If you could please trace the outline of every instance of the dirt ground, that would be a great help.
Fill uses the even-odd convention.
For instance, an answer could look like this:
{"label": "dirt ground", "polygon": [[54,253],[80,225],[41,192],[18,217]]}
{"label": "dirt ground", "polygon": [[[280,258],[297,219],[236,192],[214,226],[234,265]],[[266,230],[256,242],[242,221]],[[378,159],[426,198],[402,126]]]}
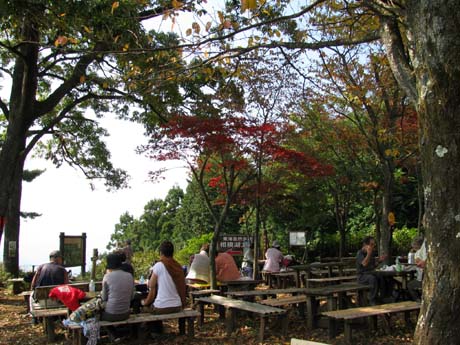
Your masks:
{"label": "dirt ground", "polygon": [[[191,344],[222,345],[245,344],[257,344],[258,320],[243,316],[237,320],[238,329],[230,337],[226,336],[224,324],[218,320],[218,315],[208,308],[204,326],[195,328],[195,339],[189,339],[185,336],[178,336],[177,322],[165,323],[165,334],[152,338],[139,340],[130,338],[128,334],[120,333],[116,344],[151,344],[178,345]],[[26,345],[48,344],[41,325],[32,325],[30,316],[26,312],[23,297],[12,295],[8,289],[0,288],[0,345],[11,345],[15,344]],[[338,337],[332,340],[328,340],[327,329],[318,329],[311,331],[307,330],[303,319],[292,311],[289,315],[289,328],[287,337],[281,337],[279,326],[276,321],[270,321],[266,330],[266,338],[263,344],[290,344],[290,338],[299,338],[334,345],[345,345],[342,329]],[[394,316],[391,320],[391,329],[386,331],[380,319],[377,333],[364,330],[357,330],[353,332],[353,345],[407,345],[412,343],[414,327],[407,328],[403,322],[403,318]],[[58,329],[56,345],[70,345],[71,341],[64,329]],[[97,344],[110,344],[109,338],[103,335]],[[415,325],[415,315],[412,319]]]}

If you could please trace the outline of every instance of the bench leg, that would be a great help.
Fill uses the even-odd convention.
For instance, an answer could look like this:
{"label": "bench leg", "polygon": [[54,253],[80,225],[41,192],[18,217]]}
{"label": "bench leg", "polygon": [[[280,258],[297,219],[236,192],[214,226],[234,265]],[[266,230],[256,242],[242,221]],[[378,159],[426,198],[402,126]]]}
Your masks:
{"label": "bench leg", "polygon": [[411,319],[410,316],[410,311],[405,311],[404,314],[404,316],[406,327],[411,327],[412,325]]}
{"label": "bench leg", "polygon": [[264,336],[265,325],[266,321],[265,317],[261,316],[260,319],[259,338],[259,342],[263,342]]}
{"label": "bench leg", "polygon": [[45,330],[45,334],[46,332],[48,342],[54,342],[55,338],[55,334],[54,319],[53,317],[44,317],[43,320]]}
{"label": "bench leg", "polygon": [[306,306],[306,302],[302,302],[298,304],[299,314],[301,318],[305,318],[305,312]]}
{"label": "bench leg", "polygon": [[337,333],[337,322],[334,318],[330,317],[328,319],[328,333],[329,339],[333,339],[336,337]]}
{"label": "bench leg", "polygon": [[316,326],[316,322],[317,310],[316,301],[315,297],[311,296],[307,296],[307,328],[311,330],[312,329]]}
{"label": "bench leg", "polygon": [[77,329],[72,329],[71,333],[72,341],[72,345],[83,345],[84,343],[82,327]]}
{"label": "bench leg", "polygon": [[352,328],[351,321],[347,320],[345,320],[344,325],[344,331],[345,339],[346,343],[351,344],[352,344]]}
{"label": "bench leg", "polygon": [[370,330],[375,331],[377,330],[377,316],[370,316],[368,319],[368,325]]}
{"label": "bench leg", "polygon": [[233,331],[235,326],[236,314],[236,309],[232,308],[228,308],[227,310],[227,314],[228,314],[225,321],[226,325],[226,329],[227,335],[230,335]]}
{"label": "bench leg", "polygon": [[179,333],[180,335],[184,335],[185,333],[185,318],[180,318],[178,319],[179,327]]}
{"label": "bench leg", "polygon": [[199,309],[200,315],[199,319],[198,324],[200,327],[203,325],[204,321],[204,303],[199,303]]}
{"label": "bench leg", "polygon": [[190,317],[188,318],[187,319],[187,333],[190,338],[193,338],[194,336],[194,317]]}
{"label": "bench leg", "polygon": [[225,319],[225,317],[226,311],[224,306],[220,305],[216,305],[214,306],[218,308],[219,318],[221,320]]}

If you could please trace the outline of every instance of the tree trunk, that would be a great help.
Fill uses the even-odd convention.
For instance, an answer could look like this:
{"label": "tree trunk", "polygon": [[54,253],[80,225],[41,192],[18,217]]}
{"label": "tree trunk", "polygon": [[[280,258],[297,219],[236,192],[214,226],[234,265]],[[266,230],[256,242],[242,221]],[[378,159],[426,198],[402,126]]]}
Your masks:
{"label": "tree trunk", "polygon": [[459,1],[423,0],[410,1],[407,11],[409,18],[409,27],[413,35],[415,51],[414,67],[417,80],[417,106],[420,122],[420,141],[426,212],[426,230],[428,258],[423,285],[423,303],[415,334],[414,343],[420,345],[433,344],[453,345],[459,342],[458,330],[460,326],[460,271],[458,267],[458,259],[460,251],[460,93],[460,47],[458,39],[460,5]]}
{"label": "tree trunk", "polygon": [[389,221],[389,216],[392,211],[392,199],[394,183],[393,169],[390,166],[390,162],[385,162],[381,165],[383,166],[384,183],[382,197],[382,209],[380,222],[380,235],[378,241],[378,249],[379,255],[388,255],[386,262],[388,264],[391,253],[391,247],[392,231],[393,225]]}
{"label": "tree trunk", "polygon": [[[34,120],[36,115],[35,111],[37,86],[39,44],[34,43],[40,41],[36,23],[33,23],[34,18],[25,17],[21,28],[23,41],[18,47],[19,56],[16,58],[12,81],[9,109],[7,116],[8,125],[5,139],[0,152],[0,216],[7,216],[7,223],[5,228],[4,255],[4,263],[6,271],[16,275],[18,271],[18,260],[20,213],[20,206],[22,177],[25,159],[27,155],[26,146],[27,133]],[[2,229],[0,229],[0,241],[2,236]]]}
{"label": "tree trunk", "polygon": [[3,261],[5,270],[15,277],[18,277],[19,271],[19,244],[20,222],[20,208],[22,192],[22,181],[24,161],[21,159],[17,166],[12,185],[12,196],[11,194],[7,215],[8,221],[5,227],[5,237]]}
{"label": "tree trunk", "polygon": [[[4,229],[5,233],[3,262],[5,271],[17,276],[19,269],[19,262],[18,258],[19,252],[20,207],[22,188],[22,180],[25,157],[24,152],[26,141],[26,131],[21,122],[10,120],[8,127],[8,133],[7,138],[14,138],[14,140],[8,139],[5,142],[0,153],[0,165],[5,168],[0,170],[0,189],[4,195],[0,204],[0,208],[1,214],[6,215],[7,222]],[[0,240],[2,234],[0,232]]]}

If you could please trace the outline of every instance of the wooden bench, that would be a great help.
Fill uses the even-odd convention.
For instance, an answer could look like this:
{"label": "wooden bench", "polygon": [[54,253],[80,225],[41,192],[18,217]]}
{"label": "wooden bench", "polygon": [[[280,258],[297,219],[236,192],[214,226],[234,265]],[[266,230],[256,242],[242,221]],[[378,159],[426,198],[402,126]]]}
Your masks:
{"label": "wooden bench", "polygon": [[30,311],[30,296],[32,295],[33,291],[29,290],[28,291],[24,291],[19,294],[21,296],[23,296],[25,305],[26,307],[26,312],[29,313]]}
{"label": "wooden bench", "polygon": [[326,287],[306,288],[304,293],[307,297],[307,325],[308,329],[312,329],[316,327],[318,321],[318,300],[326,298],[328,311],[332,311],[346,308],[347,295],[352,294],[357,294],[357,303],[360,307],[366,305],[366,294],[370,287],[371,286],[357,283],[343,283],[341,284],[331,285]]}
{"label": "wooden bench", "polygon": [[317,278],[308,278],[306,279],[307,285],[307,287],[309,287],[313,284],[310,283],[321,285],[326,285],[337,284],[342,282],[351,281],[356,281],[357,277],[356,275],[349,275],[345,276],[337,276],[333,277]]}
{"label": "wooden bench", "polygon": [[306,290],[305,288],[289,288],[287,289],[262,289],[246,291],[238,291],[226,292],[225,295],[229,297],[239,299],[250,298],[261,297],[265,299],[269,296],[275,296],[279,294],[304,294]]}
{"label": "wooden bench", "polygon": [[[49,342],[53,342],[55,338],[55,324],[56,318],[65,317],[69,315],[69,310],[61,303],[49,298],[49,294],[51,290],[60,285],[53,285],[51,286],[43,286],[35,288],[33,292],[34,299],[39,301],[42,304],[39,306],[31,303],[30,313],[35,318],[41,318],[43,322],[44,331]],[[88,293],[89,289],[89,282],[83,282],[79,283],[68,284],[68,285],[82,290]],[[102,286],[102,282],[96,282],[96,290],[101,290]],[[32,294],[29,294],[29,300]]]}
{"label": "wooden bench", "polygon": [[282,334],[285,335],[287,331],[287,311],[283,309],[277,308],[256,303],[233,299],[221,296],[211,295],[213,296],[197,298],[196,300],[199,304],[200,315],[199,324],[203,324],[204,320],[204,304],[212,304],[220,306],[220,316],[222,317],[225,311],[229,314],[225,317],[227,334],[232,333],[235,327],[236,315],[238,310],[257,314],[260,318],[259,341],[263,341],[264,337],[265,324],[268,317],[276,316],[281,318]]}
{"label": "wooden bench", "polygon": [[411,301],[406,301],[404,302],[393,303],[387,304],[347,309],[342,310],[330,311],[322,313],[333,321],[329,323],[329,334],[330,338],[336,337],[336,320],[344,320],[344,329],[346,342],[350,344],[352,343],[352,321],[354,320],[371,317],[371,328],[375,329],[377,322],[377,316],[382,315],[388,318],[390,314],[404,312],[405,316],[405,320],[407,324],[410,324],[410,311],[419,311],[420,307],[420,303]]}
{"label": "wooden bench", "polygon": [[221,291],[216,289],[207,289],[203,290],[199,290],[191,291],[189,292],[189,296],[191,303],[191,307],[193,308],[195,304],[195,299],[201,297],[207,297],[213,294],[220,294]]}
{"label": "wooden bench", "polygon": [[303,340],[301,339],[291,338],[291,342],[290,345],[328,345],[328,344],[316,342],[314,341]]}
{"label": "wooden bench", "polygon": [[[192,309],[185,309],[179,312],[168,314],[153,314],[149,313],[131,314],[127,320],[110,322],[108,321],[100,321],[98,326],[103,327],[129,325],[138,326],[143,323],[157,321],[178,320],[179,326],[179,332],[181,335],[186,334],[190,337],[194,337],[194,320],[201,314],[197,311]],[[70,324],[67,326],[70,331],[72,336],[72,345],[81,345],[86,344],[86,340],[83,334],[83,327],[79,324]],[[135,327],[136,336],[139,336],[139,327]],[[187,325],[187,333],[186,330],[186,323]]]}
{"label": "wooden bench", "polygon": [[258,303],[274,307],[280,307],[294,305],[292,304],[298,305],[299,313],[301,317],[305,317],[305,311],[307,300],[307,296],[305,295],[296,295],[292,296],[282,297],[275,298],[265,299],[258,302]]}

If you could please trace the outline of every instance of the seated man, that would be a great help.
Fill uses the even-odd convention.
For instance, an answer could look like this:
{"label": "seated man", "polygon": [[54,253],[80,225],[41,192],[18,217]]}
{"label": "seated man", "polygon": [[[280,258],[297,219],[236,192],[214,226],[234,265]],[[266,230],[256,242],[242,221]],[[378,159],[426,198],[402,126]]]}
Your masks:
{"label": "seated man", "polygon": [[[50,262],[39,266],[32,280],[31,284],[31,288],[34,289],[37,287],[54,285],[69,284],[68,273],[63,266],[63,260],[61,252],[56,249],[49,254]],[[30,304],[31,309],[35,309],[36,306],[44,307],[45,305],[43,301],[37,301],[33,293],[30,299],[31,306]],[[57,300],[55,303],[47,304],[49,306],[57,306],[61,305]]]}
{"label": "seated man", "polygon": [[216,275],[216,279],[222,282],[236,280],[240,279],[241,277],[240,273],[233,256],[220,249],[216,255],[215,261]]}
{"label": "seated man", "polygon": [[414,301],[421,302],[421,296],[420,292],[422,288],[423,273],[426,263],[427,258],[426,245],[426,241],[424,241],[422,237],[419,237],[414,240],[413,244],[414,248],[418,248],[415,254],[415,261],[417,268],[417,274],[416,279],[412,280],[408,283],[408,290],[411,297]]}
{"label": "seated man", "polygon": [[[386,284],[384,278],[373,273],[376,267],[374,252],[376,244],[375,239],[371,236],[366,236],[362,242],[362,248],[358,251],[356,256],[357,274],[357,281],[359,283],[372,286],[369,293],[369,301],[371,305],[375,305],[377,302],[377,298],[380,291],[380,298],[385,297],[385,290]],[[379,262],[385,260],[386,256],[380,256],[378,259]]]}
{"label": "seated man", "polygon": [[101,316],[101,320],[112,321],[119,321],[127,319],[130,314],[130,307],[131,301],[134,295],[134,280],[132,274],[122,270],[122,259],[118,253],[112,253],[107,256],[107,273],[103,276],[102,285],[101,297],[104,304],[104,309]]}

